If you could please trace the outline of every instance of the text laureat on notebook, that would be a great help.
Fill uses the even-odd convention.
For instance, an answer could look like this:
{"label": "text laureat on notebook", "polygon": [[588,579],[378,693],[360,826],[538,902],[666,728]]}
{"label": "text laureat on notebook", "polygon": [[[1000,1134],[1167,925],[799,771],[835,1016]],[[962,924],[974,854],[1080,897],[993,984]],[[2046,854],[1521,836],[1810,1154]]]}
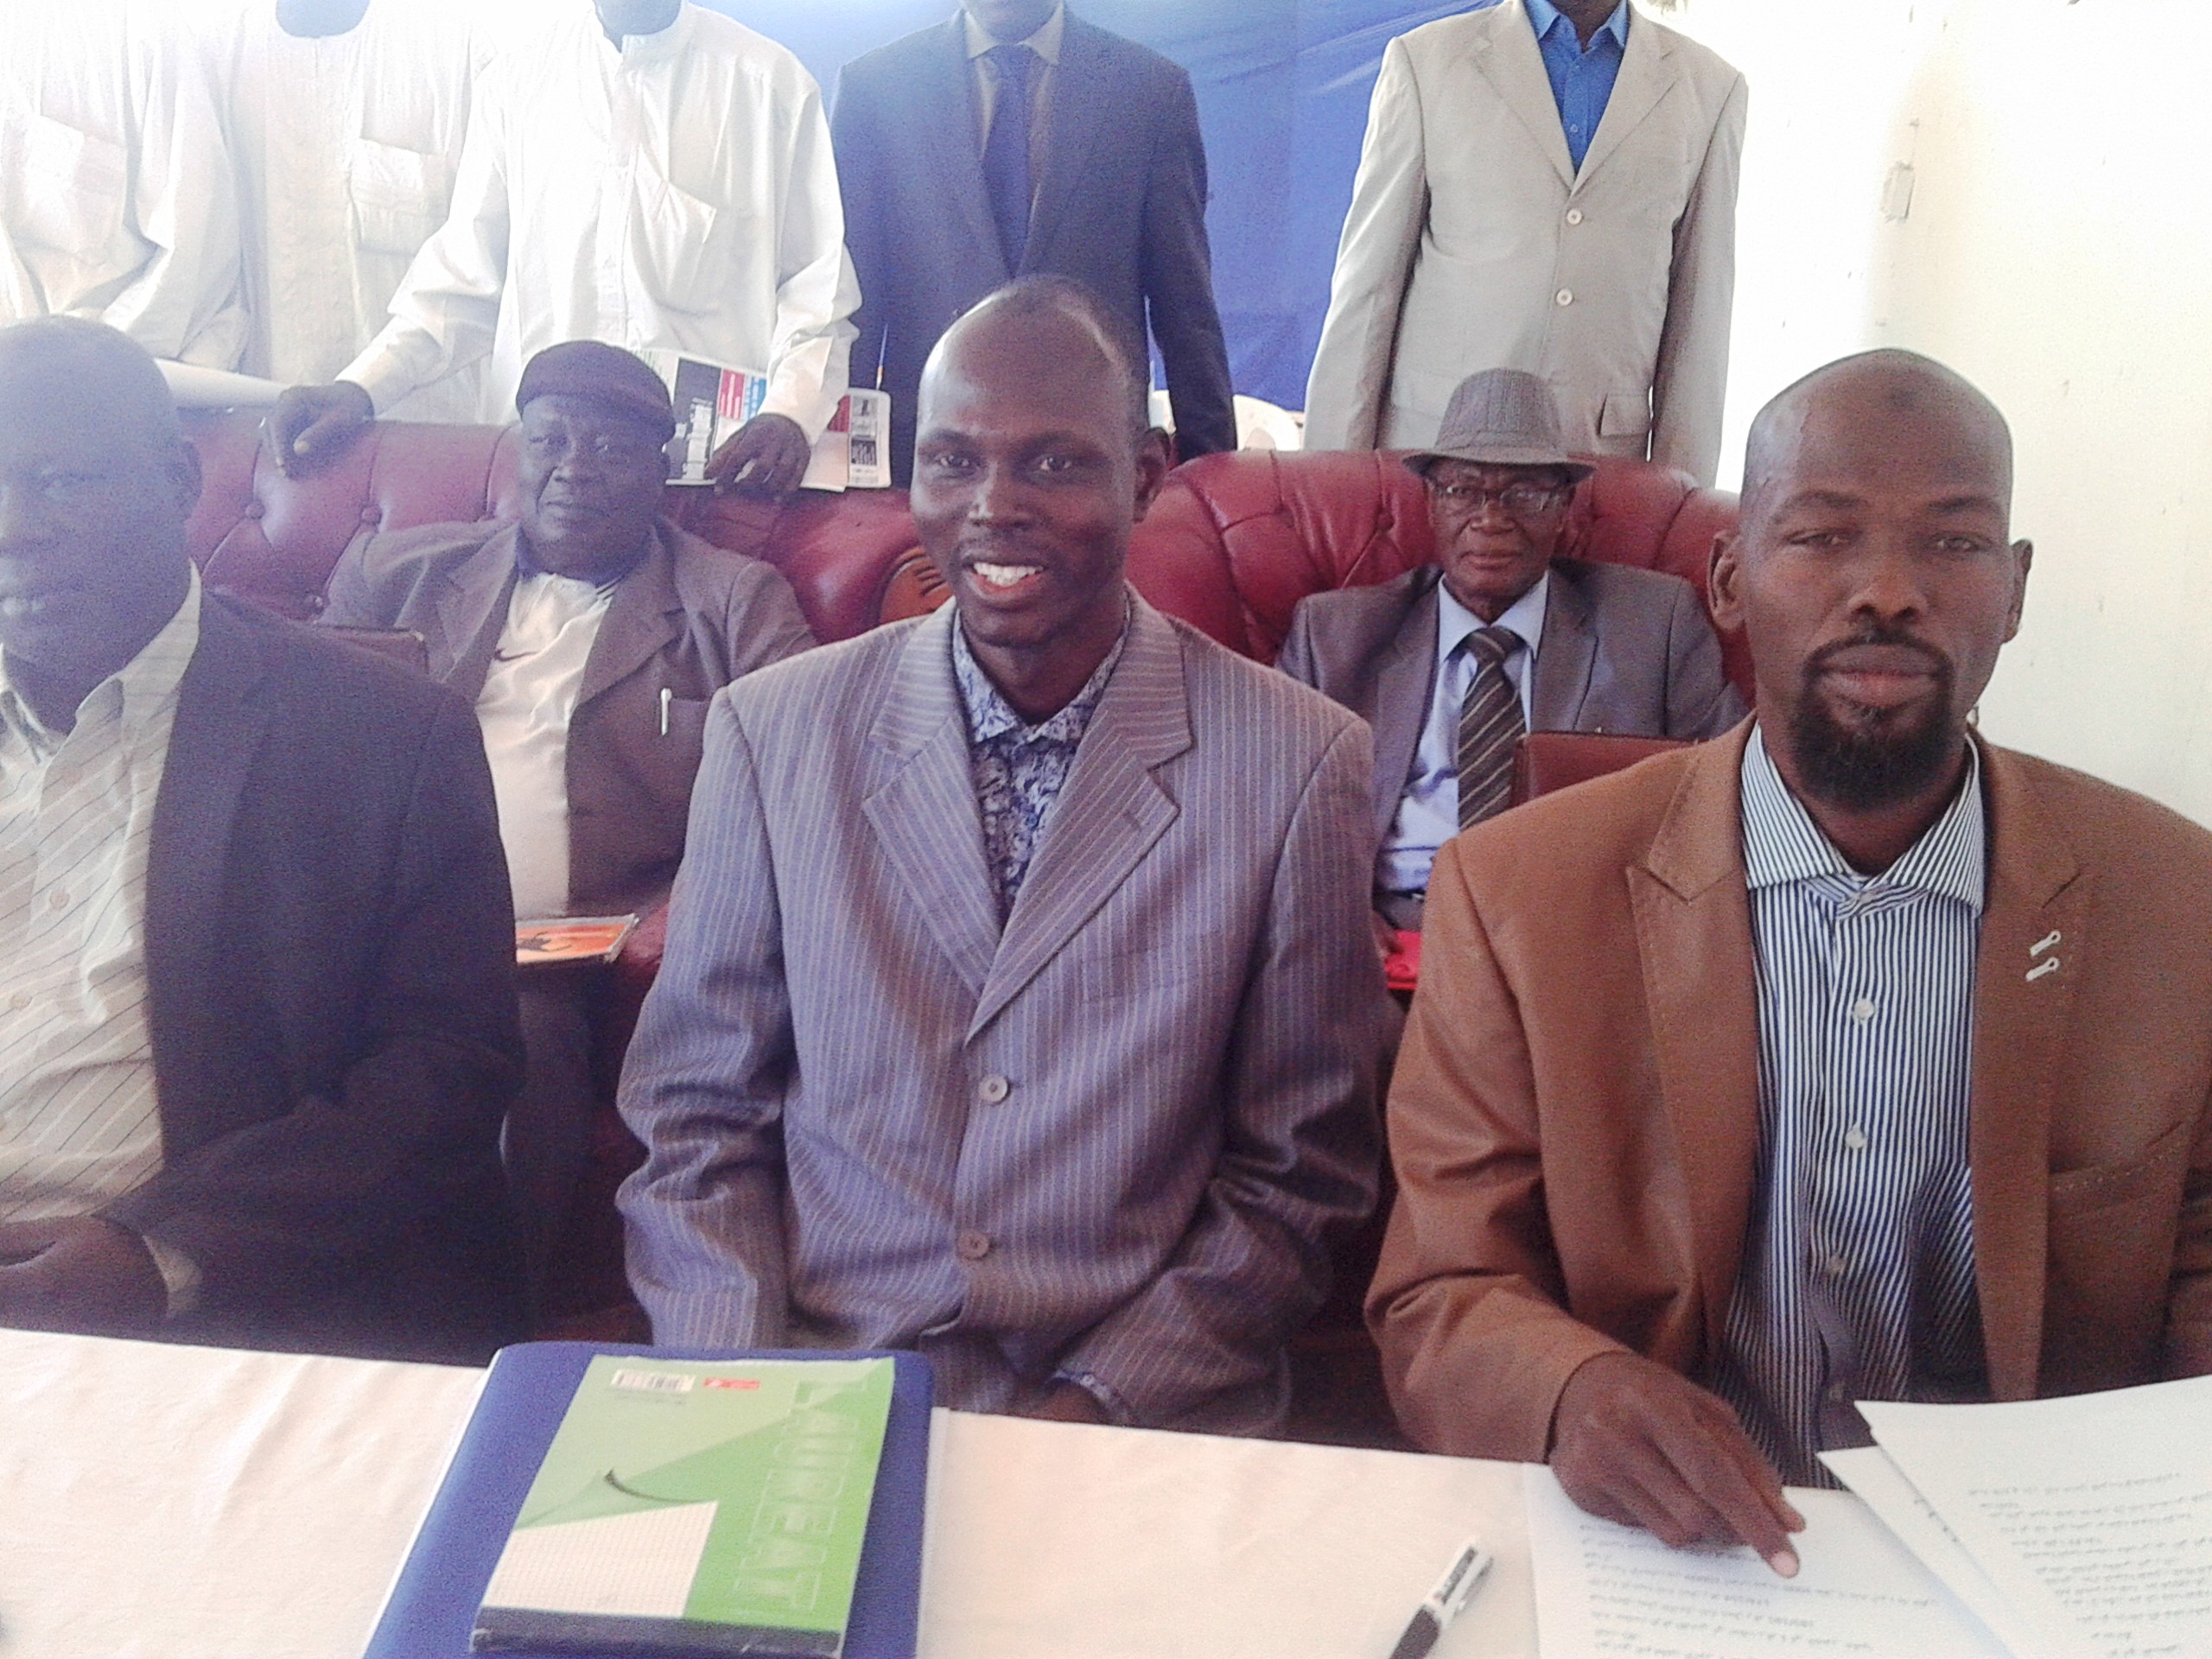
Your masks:
{"label": "text laureat on notebook", "polygon": [[893,1386],[891,1361],[685,1361],[603,1356],[593,1357],[539,1468],[484,1596],[471,1642],[474,1650],[668,1656],[748,1656],[750,1659],[836,1659],[842,1650]]}

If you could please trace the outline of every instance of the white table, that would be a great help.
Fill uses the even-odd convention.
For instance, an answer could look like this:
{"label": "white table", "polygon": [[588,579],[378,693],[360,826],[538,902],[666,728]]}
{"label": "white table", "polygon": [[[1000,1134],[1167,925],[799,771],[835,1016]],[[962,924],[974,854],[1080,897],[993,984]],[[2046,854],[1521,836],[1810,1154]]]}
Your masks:
{"label": "white table", "polygon": [[[353,1659],[359,1654],[481,1383],[478,1371],[0,1332],[0,1659]],[[1393,1453],[1039,1423],[938,1411],[935,1422],[920,1651],[928,1659],[1381,1659],[1460,1540],[1478,1535],[1500,1557],[1492,1580],[1436,1649],[1437,1659],[1535,1654],[1535,1635],[1517,1471],[1512,1465]]]}

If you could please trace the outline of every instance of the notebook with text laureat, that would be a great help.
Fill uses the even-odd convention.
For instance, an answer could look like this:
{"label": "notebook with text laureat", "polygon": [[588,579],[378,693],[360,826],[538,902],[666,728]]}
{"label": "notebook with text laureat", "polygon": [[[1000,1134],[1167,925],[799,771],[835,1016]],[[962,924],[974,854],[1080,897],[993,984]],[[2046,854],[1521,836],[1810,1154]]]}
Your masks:
{"label": "notebook with text laureat", "polygon": [[[613,1659],[644,1652],[839,1655],[839,1659],[912,1659],[916,1641],[931,1387],[927,1362],[916,1356],[652,1349],[614,1344],[542,1342],[502,1350],[371,1640],[365,1659],[457,1659],[472,1652]],[[740,1591],[733,1561],[761,1567],[734,1511],[715,1522],[713,1505],[699,1503],[715,1479],[748,1481],[747,1459],[788,1483],[826,1489],[830,1462],[851,1470],[872,1450],[868,1372],[889,1367],[889,1409],[874,1402],[883,1435],[864,1520],[823,1507],[808,1548],[823,1559],[809,1582],[811,1606],[762,1605],[809,1575],[754,1570]],[[582,1573],[606,1575],[614,1550],[643,1547],[652,1564],[646,1575],[698,1585],[696,1595],[674,1588],[672,1607],[710,1618],[617,1620],[550,1617],[530,1603],[562,1602]],[[849,1546],[837,1543],[842,1528],[860,1530],[856,1579]],[[633,1596],[638,1574],[615,1574]]]}

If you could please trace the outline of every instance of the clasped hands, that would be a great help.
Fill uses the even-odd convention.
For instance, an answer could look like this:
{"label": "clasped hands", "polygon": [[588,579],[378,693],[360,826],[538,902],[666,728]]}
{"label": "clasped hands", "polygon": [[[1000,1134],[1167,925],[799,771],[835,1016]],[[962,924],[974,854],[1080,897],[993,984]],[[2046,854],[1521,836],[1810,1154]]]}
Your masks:
{"label": "clasped hands", "polygon": [[1605,1519],[1648,1529],[1670,1547],[1748,1545],[1783,1577],[1794,1577],[1800,1565],[1789,1535],[1804,1529],[1804,1520],[1785,1498],[1781,1479],[1746,1435],[1728,1404],[1668,1368],[1637,1355],[1615,1351],[1586,1361],[1570,1376],[1555,1408],[1550,1465],[1563,1490],[1581,1509]]}
{"label": "clasped hands", "polygon": [[111,1334],[148,1332],[158,1325],[167,1308],[168,1289],[145,1242],[127,1228],[92,1216],[0,1224],[0,1326]]}

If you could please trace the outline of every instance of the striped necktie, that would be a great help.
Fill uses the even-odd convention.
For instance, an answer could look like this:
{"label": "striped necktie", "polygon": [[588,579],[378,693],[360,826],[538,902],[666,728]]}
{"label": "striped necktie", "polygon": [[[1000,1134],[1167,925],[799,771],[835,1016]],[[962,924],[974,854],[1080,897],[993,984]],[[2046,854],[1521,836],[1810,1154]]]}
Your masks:
{"label": "striped necktie", "polygon": [[1509,799],[1515,741],[1525,734],[1521,697],[1502,664],[1522,642],[1511,629],[1491,626],[1469,635],[1465,645],[1477,664],[1463,701],[1456,750],[1459,828],[1463,830],[1503,810]]}

